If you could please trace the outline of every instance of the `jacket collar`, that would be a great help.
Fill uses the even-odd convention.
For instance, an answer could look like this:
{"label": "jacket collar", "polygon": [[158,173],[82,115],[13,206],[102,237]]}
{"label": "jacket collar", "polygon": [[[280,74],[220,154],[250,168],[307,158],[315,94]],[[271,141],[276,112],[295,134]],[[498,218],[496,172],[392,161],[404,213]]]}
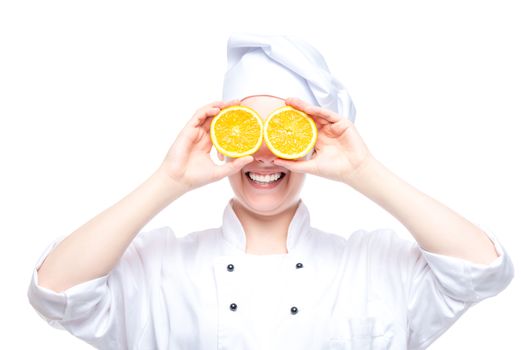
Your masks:
{"label": "jacket collar", "polygon": [[[231,199],[224,210],[223,215],[222,234],[225,240],[241,251],[245,253],[246,249],[246,242],[245,233],[241,223],[232,207],[232,199]],[[287,247],[288,253],[292,251],[297,247],[299,242],[308,236],[310,229],[310,216],[307,208],[302,199],[300,199],[299,202],[298,207],[289,225],[287,237]]]}

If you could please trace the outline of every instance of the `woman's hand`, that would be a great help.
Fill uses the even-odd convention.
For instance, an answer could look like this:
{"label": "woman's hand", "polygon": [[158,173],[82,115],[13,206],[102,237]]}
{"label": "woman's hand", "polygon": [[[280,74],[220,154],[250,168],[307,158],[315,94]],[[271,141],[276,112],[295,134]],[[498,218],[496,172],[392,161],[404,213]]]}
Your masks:
{"label": "woman's hand", "polygon": [[233,100],[228,102],[218,101],[211,103],[200,108],[196,112],[179,134],[167,154],[160,168],[163,171],[180,185],[184,191],[189,191],[198,187],[217,181],[238,171],[244,166],[253,160],[252,156],[239,158],[221,165],[216,165],[211,158],[210,153],[212,146],[209,132],[212,119],[224,108],[233,105],[241,104],[239,100]]}
{"label": "woman's hand", "polygon": [[307,173],[350,184],[352,176],[361,166],[369,161],[374,159],[351,121],[330,110],[309,104],[306,102],[297,98],[292,97],[285,100],[286,104],[304,112],[314,119],[318,129],[318,137],[312,155],[298,160],[292,160],[276,159],[273,163],[287,168],[291,171],[301,173]]}

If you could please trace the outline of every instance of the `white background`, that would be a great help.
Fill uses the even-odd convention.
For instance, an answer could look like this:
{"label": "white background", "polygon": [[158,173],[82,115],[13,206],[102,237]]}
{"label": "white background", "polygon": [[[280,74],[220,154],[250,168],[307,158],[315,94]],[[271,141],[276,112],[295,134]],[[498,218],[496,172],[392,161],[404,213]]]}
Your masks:
{"label": "white background", "polygon": [[[87,349],[87,345],[65,332],[54,330],[38,317],[27,301],[26,292],[34,263],[52,239],[67,234],[133,190],[155,170],[183,125],[198,107],[220,98],[226,63],[226,41],[232,31],[291,34],[301,36],[321,51],[335,76],[345,84],[357,107],[356,126],[375,157],[406,181],[454,209],[468,219],[492,230],[511,254],[517,271],[513,283],[501,294],[470,309],[431,349],[522,349],[523,284],[519,273],[524,266],[522,254],[523,175],[524,57],[523,46],[524,14],[518,1],[352,1],[315,3],[268,0],[250,3],[246,1],[173,2],[99,1],[3,1],[0,6],[0,148],[1,287],[0,348]],[[367,198],[341,184],[309,176],[302,196],[311,212],[313,226],[345,235],[358,229],[393,228],[402,236],[410,235],[396,219]],[[146,227],[171,226],[178,235],[220,225],[224,206],[232,194],[226,179],[186,194],[155,217]]]}

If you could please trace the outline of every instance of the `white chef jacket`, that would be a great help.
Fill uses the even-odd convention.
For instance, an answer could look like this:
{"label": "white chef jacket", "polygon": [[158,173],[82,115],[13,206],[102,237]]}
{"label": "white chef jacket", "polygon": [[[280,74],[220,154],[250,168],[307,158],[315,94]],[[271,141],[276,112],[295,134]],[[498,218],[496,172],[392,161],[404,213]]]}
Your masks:
{"label": "white chef jacket", "polygon": [[461,259],[431,253],[422,249],[414,242],[402,239],[388,228],[371,231],[357,230],[347,238],[310,227],[309,210],[301,200],[289,227],[287,241],[288,254],[257,256],[244,253],[246,244],[244,231],[229,201],[224,211],[222,227],[192,233],[178,239],[169,227],[139,232],[113,270],[107,275],[80,284],[58,293],[39,286],[36,270],[58,241],[48,247],[38,262],[33,274],[28,293],[31,304],[50,324],[64,329],[100,349],[407,349],[424,349],[445,331],[472,305],[503,290],[513,278],[513,266],[508,255],[491,232],[486,232],[492,241],[499,256],[488,265],[477,264]]}

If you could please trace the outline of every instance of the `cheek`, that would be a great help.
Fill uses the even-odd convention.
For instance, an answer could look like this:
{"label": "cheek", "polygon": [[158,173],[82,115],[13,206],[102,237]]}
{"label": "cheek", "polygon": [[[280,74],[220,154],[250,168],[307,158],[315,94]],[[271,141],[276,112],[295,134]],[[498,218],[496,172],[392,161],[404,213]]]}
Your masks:
{"label": "cheek", "polygon": [[300,173],[290,173],[289,176],[289,186],[292,187],[293,190],[299,190],[302,186],[305,180],[306,174]]}
{"label": "cheek", "polygon": [[228,178],[230,185],[231,188],[234,193],[237,194],[239,193],[242,185],[241,184],[241,178],[237,175],[239,174],[232,174],[234,175],[230,175]]}
{"label": "cheek", "polygon": [[237,171],[239,172],[233,174],[229,176],[228,177],[230,182],[232,186],[239,186],[241,183],[242,172],[241,171]]}

